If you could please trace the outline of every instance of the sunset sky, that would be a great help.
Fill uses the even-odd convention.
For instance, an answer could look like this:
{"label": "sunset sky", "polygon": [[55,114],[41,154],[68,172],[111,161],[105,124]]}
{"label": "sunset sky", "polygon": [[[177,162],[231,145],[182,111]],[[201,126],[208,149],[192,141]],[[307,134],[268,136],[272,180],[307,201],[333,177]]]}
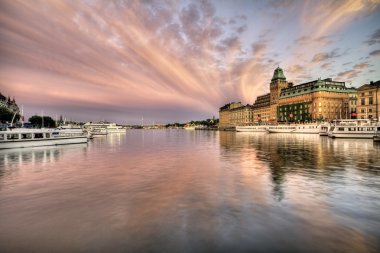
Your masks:
{"label": "sunset sky", "polygon": [[46,115],[63,115],[68,118],[84,121],[107,120],[125,124],[140,123],[143,116],[145,123],[185,122],[194,119],[218,117],[218,108],[229,102],[253,103],[256,97],[269,91],[269,83],[274,70],[278,65],[284,69],[285,77],[296,84],[317,79],[330,77],[356,87],[380,79],[380,1],[351,1],[347,0],[335,1],[223,1],[176,1],[154,0],[139,1],[51,0],[37,1],[0,0],[0,91],[5,95],[14,96],[19,105],[23,104],[27,116],[42,112]]}

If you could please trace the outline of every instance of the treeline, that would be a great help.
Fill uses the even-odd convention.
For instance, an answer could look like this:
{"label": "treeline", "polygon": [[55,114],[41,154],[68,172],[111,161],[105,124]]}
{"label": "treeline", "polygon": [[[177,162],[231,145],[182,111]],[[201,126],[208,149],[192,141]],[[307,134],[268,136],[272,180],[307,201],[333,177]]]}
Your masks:
{"label": "treeline", "polygon": [[49,116],[43,116],[43,117],[36,115],[33,116],[29,118],[29,120],[30,123],[33,127],[38,128],[44,127],[49,128],[55,128],[56,126],[56,122]]}
{"label": "treeline", "polygon": [[183,127],[188,124],[193,125],[201,125],[209,127],[217,126],[219,122],[219,119],[207,119],[205,120],[195,121],[191,121],[187,123],[173,123],[165,125],[167,127]]}

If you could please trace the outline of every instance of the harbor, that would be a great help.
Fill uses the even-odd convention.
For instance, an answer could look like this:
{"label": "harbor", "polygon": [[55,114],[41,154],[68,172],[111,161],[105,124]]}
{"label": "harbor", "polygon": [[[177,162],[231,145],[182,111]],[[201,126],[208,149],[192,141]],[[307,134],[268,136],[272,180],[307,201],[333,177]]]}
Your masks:
{"label": "harbor", "polygon": [[380,253],[380,0],[329,0],[307,1],[300,0],[238,1],[204,0],[59,0],[53,1],[1,0],[0,16],[0,253],[289,253]]}
{"label": "harbor", "polygon": [[[280,251],[284,246],[290,251],[308,251],[309,247],[321,252],[332,251],[337,247],[345,251],[366,252],[376,252],[380,234],[377,225],[380,221],[378,214],[379,191],[380,147],[368,139],[357,140],[322,138],[317,135],[244,133],[228,131],[187,131],[183,129],[135,129],[122,134],[107,135],[96,138],[85,144],[0,150],[1,218],[0,247],[3,252],[47,252],[53,249],[57,252],[119,251],[123,249],[148,252],[206,252],[242,252],[254,247],[262,252]],[[316,245],[315,241],[325,242]]]}

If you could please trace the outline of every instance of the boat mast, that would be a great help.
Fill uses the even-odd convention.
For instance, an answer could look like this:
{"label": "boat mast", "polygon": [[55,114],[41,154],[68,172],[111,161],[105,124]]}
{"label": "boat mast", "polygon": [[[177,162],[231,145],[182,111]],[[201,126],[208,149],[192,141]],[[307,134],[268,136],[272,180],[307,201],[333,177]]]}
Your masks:
{"label": "boat mast", "polygon": [[23,109],[23,105],[21,105],[21,118],[22,128],[24,125],[24,118]]}

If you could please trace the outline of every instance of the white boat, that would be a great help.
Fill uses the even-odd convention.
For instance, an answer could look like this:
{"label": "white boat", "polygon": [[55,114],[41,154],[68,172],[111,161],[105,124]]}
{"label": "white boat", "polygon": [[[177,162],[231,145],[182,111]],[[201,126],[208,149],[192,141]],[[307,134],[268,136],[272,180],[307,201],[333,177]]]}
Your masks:
{"label": "white boat", "polygon": [[322,124],[321,123],[319,130],[319,135],[322,136],[328,136],[328,132],[329,130],[330,124],[326,123]]}
{"label": "white boat", "polygon": [[296,125],[296,130],[291,133],[294,133],[311,134],[319,134],[321,128],[319,124],[298,124],[300,125]]}
{"label": "white boat", "polygon": [[88,139],[86,134],[82,130],[64,129],[29,129],[18,128],[10,130],[10,129],[0,132],[0,149],[17,148],[31,147],[44,146],[57,145],[70,144],[87,143]]}
{"label": "white boat", "polygon": [[305,134],[318,134],[320,131],[320,125],[318,124],[294,124],[290,125],[282,125],[268,126],[266,129],[267,132],[272,133],[286,133]]}
{"label": "white boat", "polygon": [[196,130],[194,129],[198,126],[194,125],[188,125],[184,126],[184,129],[187,130]]}
{"label": "white boat", "polygon": [[266,132],[266,127],[267,129],[268,125],[250,125],[246,126],[236,126],[236,131],[239,132]]}
{"label": "white boat", "polygon": [[109,123],[105,122],[95,123],[89,122],[85,124],[84,125],[84,129],[85,129],[90,132],[93,136],[98,136],[116,133],[126,133],[127,129],[117,125],[116,123]]}
{"label": "white boat", "polygon": [[377,127],[377,129],[374,136],[373,137],[373,141],[379,143],[380,143],[380,127]]}
{"label": "white boat", "polygon": [[126,129],[121,126],[119,126],[114,123],[111,123],[107,125],[106,124],[106,128],[107,134],[120,133],[126,133]]}
{"label": "white boat", "polygon": [[296,130],[296,126],[294,125],[278,125],[274,126],[268,126],[266,129],[267,132],[270,133],[291,133],[295,131]]}
{"label": "white boat", "polygon": [[350,126],[339,125],[335,126],[332,126],[328,134],[329,137],[334,138],[345,138],[364,139],[373,139],[376,134],[376,131],[380,131],[380,125],[354,125]]}

